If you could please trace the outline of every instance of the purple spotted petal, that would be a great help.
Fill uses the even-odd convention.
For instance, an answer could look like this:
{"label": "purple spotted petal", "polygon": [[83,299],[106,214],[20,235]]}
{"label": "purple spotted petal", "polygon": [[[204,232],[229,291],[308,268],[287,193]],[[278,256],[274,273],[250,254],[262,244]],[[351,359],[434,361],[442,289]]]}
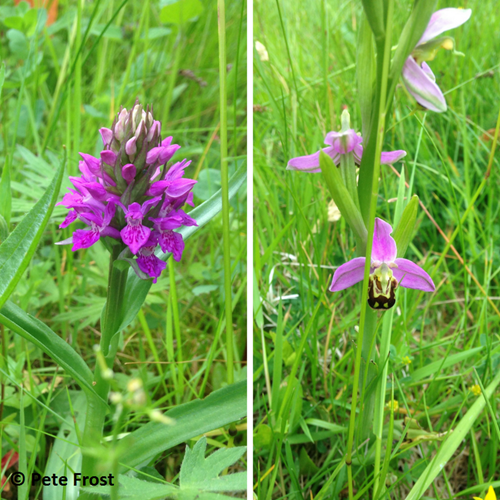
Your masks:
{"label": "purple spotted petal", "polygon": [[418,43],[417,46],[431,40],[444,32],[457,27],[465,23],[471,17],[471,9],[445,8],[433,13],[425,31]]}
{"label": "purple spotted petal", "polygon": [[334,274],[332,282],[329,290],[333,292],[343,290],[363,280],[364,275],[365,257],[359,257],[351,260],[337,268]]}
{"label": "purple spotted petal", "polygon": [[345,132],[329,132],[325,138],[325,144],[329,144],[333,147],[335,152],[339,154],[345,154],[351,152],[356,146],[360,144],[363,140],[361,136],[357,135],[354,129],[350,129]]}
{"label": "purple spotted petal", "polygon": [[79,229],[74,232],[72,238],[73,244],[72,251],[76,251],[76,250],[89,247],[95,244],[100,238],[100,231],[96,228],[88,230],[83,230]]}
{"label": "purple spotted petal", "polygon": [[430,292],[435,291],[435,286],[430,276],[421,267],[409,260],[401,258],[394,260],[398,267],[392,269],[394,277],[397,279],[400,285],[405,288],[415,289]]}
{"label": "purple spotted petal", "polygon": [[175,198],[180,197],[188,193],[193,187],[197,182],[196,180],[188,179],[178,179],[171,182],[167,188],[165,192],[169,197]]}
{"label": "purple spotted petal", "polygon": [[379,262],[392,263],[396,259],[397,253],[397,249],[395,241],[390,235],[392,232],[392,227],[386,222],[378,218],[375,218],[375,222],[371,260],[373,262]]}
{"label": "purple spotted petal", "polygon": [[403,150],[395,150],[397,151],[386,152],[382,152],[381,155],[381,164],[391,164],[396,162],[408,154]]}
{"label": "purple spotted petal", "polygon": [[[318,173],[322,171],[319,167],[319,151],[315,153],[310,155],[293,158],[288,162],[287,166],[287,170],[295,170],[313,173]],[[331,157],[335,164],[338,164],[340,160],[340,155],[335,152],[334,148],[332,146],[323,149],[323,152],[327,154]]]}
{"label": "purple spotted petal", "polygon": [[65,228],[69,226],[70,224],[76,220],[78,215],[76,211],[72,210],[67,214],[67,215],[64,221],[59,226],[59,228]]}
{"label": "purple spotted petal", "polygon": [[167,263],[161,260],[153,254],[147,255],[139,255],[137,259],[137,264],[140,270],[145,273],[153,279],[153,283],[156,283],[162,272],[166,267]]}
{"label": "purple spotted petal", "polygon": [[447,108],[446,101],[442,92],[435,82],[435,78],[431,77],[429,73],[430,69],[428,65],[421,67],[411,56],[407,58],[403,68],[402,75],[403,81],[410,94],[424,107],[432,111],[439,112],[444,112]]}
{"label": "purple spotted petal", "polygon": [[180,261],[181,259],[185,244],[183,240],[182,235],[173,231],[163,231],[158,237],[158,242],[163,252],[165,253],[169,252],[173,254],[174,260]]}
{"label": "purple spotted petal", "polygon": [[130,250],[134,255],[138,253],[139,249],[146,243],[151,233],[151,229],[141,224],[135,225],[128,225],[120,231],[120,234],[124,243],[128,246]]}

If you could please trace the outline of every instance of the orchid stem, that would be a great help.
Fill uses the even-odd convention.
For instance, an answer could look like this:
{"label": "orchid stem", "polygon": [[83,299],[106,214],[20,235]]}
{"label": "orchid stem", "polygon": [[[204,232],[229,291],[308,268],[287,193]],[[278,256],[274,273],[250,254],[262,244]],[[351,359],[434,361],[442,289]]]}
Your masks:
{"label": "orchid stem", "polygon": [[385,129],[386,107],[386,102],[389,70],[391,50],[391,39],[393,8],[394,0],[389,0],[386,5],[387,9],[385,36],[377,45],[377,65],[379,92],[376,102],[376,114],[373,121],[369,141],[376,147],[368,147],[365,152],[369,157],[363,163],[367,165],[372,165],[371,190],[369,202],[365,206],[369,209],[368,214],[362,213],[364,219],[368,221],[368,235],[366,247],[366,257],[362,292],[360,322],[355,361],[355,368],[348,435],[346,462],[348,477],[348,484],[349,500],[353,500],[354,496],[353,487],[352,458],[360,373],[366,321],[367,317],[368,281],[370,271],[374,229],[378,192],[378,183],[380,168],[380,162]]}
{"label": "orchid stem", "polygon": [[[118,347],[118,332],[122,315],[124,294],[128,275],[128,266],[123,266],[116,265],[117,258],[123,249],[121,245],[113,244],[110,259],[107,299],[102,321],[100,349],[103,354],[108,368],[112,370]],[[103,372],[97,360],[94,372],[94,388],[98,398],[87,393],[87,411],[83,439],[84,447],[97,449],[101,444],[105,417],[107,409],[101,400],[107,401],[109,389],[109,375]],[[82,475],[96,475],[96,469],[98,458],[84,454],[82,464]],[[85,494],[79,497],[85,499]]]}
{"label": "orchid stem", "polygon": [[222,199],[223,237],[224,272],[225,308],[226,324],[227,376],[227,383],[232,384],[234,380],[234,368],[233,363],[234,355],[233,351],[234,347],[232,313],[231,259],[230,250],[231,252],[230,238],[229,213],[230,208],[229,201],[229,178],[227,142],[227,100],[226,77],[227,70],[226,57],[226,36],[225,13],[225,0],[218,0],[219,56],[220,100],[220,134],[221,156],[221,177]]}

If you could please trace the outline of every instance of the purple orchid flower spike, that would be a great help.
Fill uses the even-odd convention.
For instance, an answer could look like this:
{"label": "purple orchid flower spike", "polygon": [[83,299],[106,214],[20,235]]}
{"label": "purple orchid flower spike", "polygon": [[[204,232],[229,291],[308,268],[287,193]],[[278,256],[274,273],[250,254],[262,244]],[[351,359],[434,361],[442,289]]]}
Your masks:
{"label": "purple orchid flower spike", "polygon": [[[369,279],[369,294],[368,303],[373,309],[386,310],[394,306],[396,300],[395,293],[397,286],[424,291],[432,292],[436,289],[431,278],[425,271],[412,261],[402,258],[397,258],[397,248],[395,240],[391,237],[392,227],[383,220],[376,218],[375,222],[371,260],[371,267]],[[336,270],[329,290],[334,292],[346,289],[363,280],[365,263],[365,257],[357,257],[342,265]]]}
{"label": "purple orchid flower spike", "polygon": [[[145,274],[156,281],[167,265],[154,254],[159,245],[165,251],[172,252],[175,259],[180,260],[184,247],[182,235],[173,231],[185,226],[196,225],[196,221],[182,210],[185,203],[194,206],[192,189],[196,181],[184,177],[185,171],[191,162],[184,160],[168,167],[168,163],[181,146],[172,143],[172,135],[161,140],[161,123],[154,120],[152,112],[148,107],[145,111],[137,101],[130,111],[121,108],[111,128],[100,128],[103,147],[98,158],[81,152],[82,160],[79,164],[81,177],[70,177],[73,186],[58,205],[63,205],[70,210],[60,227],[65,228],[77,220],[84,223],[90,228],[74,230],[73,236],[58,244],[73,244],[72,251],[92,246],[103,236],[114,238],[122,248],[121,259],[128,261],[141,279],[145,279]],[[128,258],[129,250],[136,258]]]}
{"label": "purple orchid flower spike", "polygon": [[409,92],[420,105],[432,111],[439,112],[444,112],[447,108],[445,97],[436,82],[435,76],[426,61],[432,61],[440,47],[452,51],[455,43],[452,38],[445,36],[439,36],[444,32],[464,24],[471,17],[471,9],[445,8],[434,12],[424,33],[404,65],[402,72],[402,79]]}
{"label": "purple orchid flower spike", "polygon": [[[364,148],[361,145],[362,137],[356,133],[354,129],[349,129],[344,132],[330,132],[326,135],[324,143],[330,146],[322,149],[324,153],[328,154],[337,166],[340,164],[341,156],[352,152],[356,164],[360,165]],[[296,170],[314,173],[322,172],[319,166],[319,160],[320,150],[314,154],[293,158],[287,163],[287,170]],[[390,152],[382,152],[381,157],[381,164],[391,164],[397,162],[407,154],[402,149]]]}

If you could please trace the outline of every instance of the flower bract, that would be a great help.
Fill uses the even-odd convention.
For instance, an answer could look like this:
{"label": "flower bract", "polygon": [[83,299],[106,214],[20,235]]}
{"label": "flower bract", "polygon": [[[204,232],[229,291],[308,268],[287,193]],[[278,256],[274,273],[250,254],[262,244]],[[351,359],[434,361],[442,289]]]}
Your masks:
{"label": "flower bract", "polygon": [[[394,306],[396,300],[395,291],[398,286],[425,291],[434,291],[435,287],[433,281],[426,271],[412,261],[402,258],[397,258],[397,244],[391,235],[392,226],[379,218],[375,218],[375,222],[371,260],[368,303],[373,309],[386,310]],[[335,272],[329,290],[335,292],[343,290],[363,280],[365,263],[365,257],[357,257],[338,267]]]}

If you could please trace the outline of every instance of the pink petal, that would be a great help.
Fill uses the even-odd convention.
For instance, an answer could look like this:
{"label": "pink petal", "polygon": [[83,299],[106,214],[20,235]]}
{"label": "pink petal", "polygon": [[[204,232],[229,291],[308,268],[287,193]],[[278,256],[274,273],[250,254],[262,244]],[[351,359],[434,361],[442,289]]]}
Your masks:
{"label": "pink petal", "polygon": [[325,144],[329,144],[333,146],[335,152],[339,154],[345,154],[351,152],[356,146],[360,144],[363,140],[361,136],[357,135],[354,129],[350,129],[345,132],[329,132],[325,138]]}
{"label": "pink petal", "polygon": [[[288,162],[287,166],[287,170],[295,170],[313,173],[318,173],[322,171],[319,167],[319,150],[318,152],[310,155],[293,158]],[[332,146],[323,149],[323,152],[329,155],[333,160],[335,164],[339,163],[340,159],[339,155],[335,152],[333,147]]]}
{"label": "pink petal", "polygon": [[422,44],[436,37],[442,33],[451,29],[453,29],[465,23],[471,17],[471,9],[445,8],[433,13],[425,31],[418,43],[417,46]]}
{"label": "pink petal", "polygon": [[391,164],[397,162],[407,154],[405,151],[401,150],[395,150],[397,151],[386,152],[382,152],[381,157],[381,164]]}
{"label": "pink petal", "polygon": [[190,179],[178,179],[171,182],[167,188],[165,192],[169,197],[176,198],[180,197],[188,193],[197,182],[197,181]]}
{"label": "pink petal", "polygon": [[100,161],[96,158],[88,154],[84,153],[79,153],[80,155],[83,159],[89,169],[91,173],[95,175],[100,173]]}
{"label": "pink petal", "polygon": [[172,142],[173,138],[174,137],[170,136],[166,138],[161,142],[161,146],[163,147],[167,147],[170,146],[171,142]]}
{"label": "pink petal", "polygon": [[410,94],[416,99],[419,104],[432,111],[439,112],[444,112],[447,108],[446,101],[443,94],[429,74],[430,69],[427,64],[423,69],[411,56],[407,58],[403,68],[402,75],[403,81]]}
{"label": "pink petal", "polygon": [[395,241],[390,235],[392,232],[392,226],[379,218],[375,218],[375,222],[371,260],[372,262],[376,261],[380,262],[391,263],[396,259],[397,253],[397,249]]}
{"label": "pink petal", "polygon": [[399,258],[394,261],[398,267],[392,269],[394,276],[402,287],[407,288],[431,292],[435,291],[435,286],[431,278],[426,271],[411,261],[403,258]]}
{"label": "pink petal", "polygon": [[159,147],[155,147],[150,150],[147,154],[146,159],[146,163],[150,165],[155,163],[157,160],[163,148]]}
{"label": "pink petal", "polygon": [[173,156],[176,152],[176,151],[180,149],[181,146],[175,144],[170,146],[162,148],[162,150],[159,156],[159,161],[160,165],[162,165],[169,161]]}
{"label": "pink petal", "polygon": [[365,257],[358,257],[351,260],[337,268],[334,274],[332,282],[329,290],[333,292],[343,290],[363,280],[365,263]]}
{"label": "pink petal", "polygon": [[76,211],[72,210],[67,215],[65,219],[59,226],[59,228],[64,228],[68,226],[77,219],[78,215]]}

